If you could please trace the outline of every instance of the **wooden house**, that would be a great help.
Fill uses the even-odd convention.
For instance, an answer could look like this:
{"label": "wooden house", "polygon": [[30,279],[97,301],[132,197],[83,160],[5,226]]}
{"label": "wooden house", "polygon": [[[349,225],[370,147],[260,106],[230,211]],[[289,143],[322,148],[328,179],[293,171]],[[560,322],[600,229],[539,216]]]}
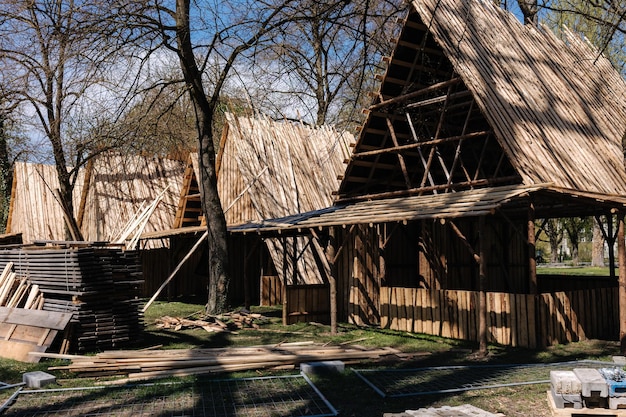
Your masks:
{"label": "wooden house", "polygon": [[[335,203],[326,209],[231,228],[232,234],[257,234],[264,237],[311,234],[325,250],[327,262],[333,272],[330,282],[331,322],[338,320],[469,340],[532,347],[591,338],[624,339],[626,312],[618,306],[626,296],[618,290],[618,278],[585,282],[578,287],[571,282],[552,283],[548,292],[536,272],[534,221],[539,218],[616,215],[620,258],[626,264],[623,233],[626,204],[626,177],[622,139],[626,130],[626,83],[603,56],[577,35],[565,32],[561,40],[545,27],[524,26],[511,14],[484,0],[414,0],[381,79],[381,86],[370,108],[341,183]],[[626,268],[620,269],[620,281],[626,289]],[[283,312],[287,315],[300,307],[291,305]]]}
{"label": "wooden house", "polygon": [[[313,127],[300,122],[273,120],[263,115],[241,116],[227,114],[217,157],[218,188],[228,227],[328,207],[333,201],[332,193],[340,185],[337,176],[345,170],[345,164],[355,140],[351,134],[338,132],[330,126]],[[231,302],[236,303],[253,300],[266,304],[281,303],[283,281],[292,286],[307,284],[309,290],[324,289],[329,271],[320,265],[318,253],[309,236],[259,239],[244,238],[234,234],[230,242],[232,276],[239,277],[231,282]],[[173,230],[160,233],[147,233],[144,238],[154,238],[167,235],[171,237],[171,245],[181,254],[176,258],[181,259],[197,239],[206,228],[201,206],[198,176],[197,155],[192,153],[187,164]],[[208,265],[200,250],[180,273],[181,277],[171,284],[170,295],[206,292],[206,278],[201,280],[199,272]],[[327,290],[323,296],[328,299]]]}

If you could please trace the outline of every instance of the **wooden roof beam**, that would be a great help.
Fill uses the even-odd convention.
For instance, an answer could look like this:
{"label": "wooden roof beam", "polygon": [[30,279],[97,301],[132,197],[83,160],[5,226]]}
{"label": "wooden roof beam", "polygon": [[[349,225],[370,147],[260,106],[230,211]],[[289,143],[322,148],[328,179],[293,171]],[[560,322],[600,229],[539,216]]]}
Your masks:
{"label": "wooden roof beam", "polygon": [[407,61],[397,57],[386,56],[381,58],[382,62],[390,66],[397,66],[406,68],[410,68],[419,70],[423,72],[432,73],[443,77],[450,78],[450,71],[440,70],[442,69],[437,68],[414,63]]}
{"label": "wooden roof beam", "polygon": [[[405,181],[407,188],[411,189],[411,182],[406,166],[403,155],[400,153],[397,154],[398,159]],[[393,124],[389,118],[386,118],[386,122],[391,136],[394,147],[398,147],[399,145],[394,129]]]}
{"label": "wooden roof beam", "polygon": [[369,107],[369,111],[374,110],[393,104],[396,104],[404,102],[409,100],[456,84],[462,82],[461,77],[456,77],[449,80],[442,82],[434,84],[416,91],[399,96],[393,98],[373,105]]}
{"label": "wooden roof beam", "polygon": [[405,40],[399,40],[395,43],[400,46],[405,47],[416,50],[419,50],[421,53],[425,53],[438,56],[444,56],[443,50],[437,49],[424,47],[415,43]]}
{"label": "wooden roof beam", "polygon": [[404,145],[364,152],[356,153],[352,155],[352,158],[359,158],[393,152],[400,152],[405,150],[418,148],[428,146],[433,146],[444,143],[458,141],[466,139],[475,139],[491,135],[492,131],[487,131],[474,132],[464,135],[455,136],[446,138],[436,139]]}
{"label": "wooden roof beam", "polygon": [[413,108],[424,107],[429,105],[436,104],[449,100],[469,96],[472,94],[469,90],[464,90],[466,91],[461,91],[447,95],[444,95],[427,99],[417,102],[407,104],[406,108],[412,109]]}
{"label": "wooden roof beam", "polygon": [[453,189],[463,189],[493,185],[516,181],[521,182],[521,178],[517,175],[512,175],[510,176],[492,179],[483,179],[454,184],[450,187],[446,184],[415,188],[408,190],[402,190],[377,193],[365,194],[352,197],[346,197],[340,198],[335,202],[340,203],[351,203],[353,202],[405,196],[416,195],[420,195],[426,192],[440,191],[448,188]]}

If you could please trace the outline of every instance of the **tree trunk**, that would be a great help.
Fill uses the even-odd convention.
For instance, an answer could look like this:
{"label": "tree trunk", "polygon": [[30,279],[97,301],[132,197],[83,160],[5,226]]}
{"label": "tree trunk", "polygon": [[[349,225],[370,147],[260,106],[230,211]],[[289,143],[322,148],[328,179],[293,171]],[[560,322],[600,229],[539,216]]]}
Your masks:
{"label": "tree trunk", "polygon": [[9,158],[7,138],[5,130],[5,122],[4,117],[0,114],[0,233],[5,233],[10,201],[10,197],[12,184],[12,167]]}
{"label": "tree trunk", "polygon": [[202,74],[197,65],[191,41],[191,36],[189,16],[190,10],[190,0],[176,0],[176,32],[180,64],[197,116],[199,166],[200,176],[199,181],[203,211],[206,219],[208,234],[208,256],[209,270],[206,312],[210,314],[218,314],[225,310],[229,282],[228,267],[227,226],[217,188],[216,155],[213,139],[212,127],[216,104],[216,99],[209,101],[206,96],[202,82]]}
{"label": "tree trunk", "polygon": [[602,233],[601,226],[599,225],[597,220],[594,220],[593,225],[592,250],[592,259],[591,266],[598,267],[605,267],[604,256],[604,237]]}

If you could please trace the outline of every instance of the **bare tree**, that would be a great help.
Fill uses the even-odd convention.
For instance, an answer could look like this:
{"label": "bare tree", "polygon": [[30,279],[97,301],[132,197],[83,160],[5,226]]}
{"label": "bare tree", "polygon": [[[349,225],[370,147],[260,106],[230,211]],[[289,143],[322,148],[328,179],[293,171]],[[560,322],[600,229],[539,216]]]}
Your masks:
{"label": "bare tree", "polygon": [[558,32],[560,28],[565,27],[583,36],[591,42],[599,51],[605,55],[623,75],[626,70],[626,44],[624,40],[626,35],[626,4],[622,1],[600,0],[596,1],[578,0],[551,0],[541,6],[545,10],[544,19],[548,26],[552,27]]}
{"label": "bare tree", "polygon": [[[389,52],[391,35],[399,27],[394,19],[405,12],[406,4],[392,0],[369,0],[362,2],[338,2],[336,7],[330,9],[321,2],[305,0],[293,20],[272,37],[270,46],[255,57],[255,72],[258,85],[273,86],[261,92],[266,98],[264,105],[284,117],[300,117],[319,126],[325,123],[341,123],[347,120],[354,121],[354,111],[365,107],[363,98],[369,90],[365,87],[380,64],[381,57]],[[293,114],[294,109],[305,110],[305,114]]]}
{"label": "bare tree", "polygon": [[8,215],[8,209],[11,191],[12,177],[12,164],[9,157],[8,138],[8,134],[5,127],[6,125],[6,116],[0,112],[0,233],[4,233]]}
{"label": "bare tree", "polygon": [[[116,64],[114,58],[122,41],[114,26],[110,25],[107,4],[97,1],[75,2],[71,0],[43,1],[0,0],[0,75],[3,86],[21,107],[23,112],[36,122],[32,132],[40,132],[47,138],[58,176],[60,187],[57,191],[57,198],[64,211],[69,236],[73,239],[83,239],[74,215],[72,194],[79,167],[91,156],[103,147],[85,141],[83,127],[80,123],[96,118],[107,107],[95,108],[106,99],[106,82],[114,77],[124,79],[124,73],[112,74],[107,72]],[[89,111],[90,117],[80,117]]]}

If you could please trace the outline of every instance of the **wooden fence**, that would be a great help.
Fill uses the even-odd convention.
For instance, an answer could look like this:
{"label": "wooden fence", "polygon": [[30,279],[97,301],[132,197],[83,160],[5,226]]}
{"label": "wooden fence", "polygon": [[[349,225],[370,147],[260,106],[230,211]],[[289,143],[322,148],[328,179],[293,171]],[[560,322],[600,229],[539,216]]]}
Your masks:
{"label": "wooden fence", "polygon": [[[287,286],[287,323],[292,324],[298,322],[310,322],[312,321],[327,324],[330,322],[330,305],[329,286],[326,284],[312,284],[310,285],[291,285]],[[282,304],[282,283],[278,276],[263,276],[261,279],[261,305],[267,306],[278,305]]]}
{"label": "wooden fence", "polygon": [[[591,290],[547,293],[536,295],[500,293],[487,293],[488,341],[492,343],[533,348],[588,339],[617,340],[619,330],[618,311],[618,288],[601,288]],[[472,341],[478,341],[478,292],[451,290],[431,290],[395,287],[382,287],[381,292],[381,327],[410,332],[414,332]]]}

